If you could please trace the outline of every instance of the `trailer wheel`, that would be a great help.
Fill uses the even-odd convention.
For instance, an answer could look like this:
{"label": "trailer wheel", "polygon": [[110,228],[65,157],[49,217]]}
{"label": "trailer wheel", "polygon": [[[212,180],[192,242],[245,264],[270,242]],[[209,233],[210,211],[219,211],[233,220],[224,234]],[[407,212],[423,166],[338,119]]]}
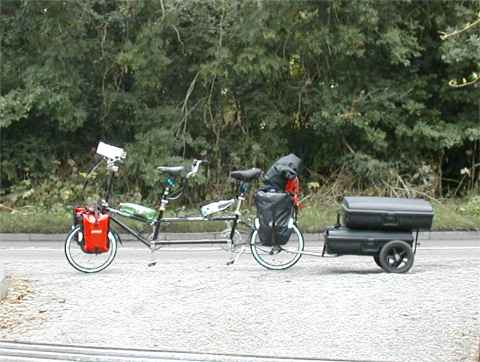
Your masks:
{"label": "trailer wheel", "polygon": [[377,266],[378,266],[383,269],[383,268],[380,262],[379,255],[374,255],[373,258]]}
{"label": "trailer wheel", "polygon": [[414,259],[414,255],[412,249],[410,245],[404,241],[395,240],[389,242],[384,245],[380,251],[378,259],[383,270],[389,273],[404,273],[410,270],[413,265]]}

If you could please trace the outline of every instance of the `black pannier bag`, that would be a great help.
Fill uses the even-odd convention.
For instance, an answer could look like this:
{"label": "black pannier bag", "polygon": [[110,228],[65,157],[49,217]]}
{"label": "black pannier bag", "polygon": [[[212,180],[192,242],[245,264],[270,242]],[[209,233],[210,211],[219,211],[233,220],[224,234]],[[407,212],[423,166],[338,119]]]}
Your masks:
{"label": "black pannier bag", "polygon": [[288,228],[288,224],[293,212],[293,202],[290,194],[281,192],[268,192],[260,190],[255,193],[255,203],[257,211],[257,217],[259,220],[259,224],[258,234],[262,244],[268,246],[279,245],[283,245],[287,243],[293,230],[292,228]]}
{"label": "black pannier bag", "polygon": [[433,214],[433,210],[431,204],[422,199],[391,198],[381,197],[345,197],[342,205],[343,211],[343,218],[345,226],[349,228],[360,229],[389,230],[404,230],[408,231],[415,230],[428,230],[432,228]]}
{"label": "black pannier bag", "polygon": [[268,170],[263,178],[264,185],[261,189],[265,190],[269,190],[284,191],[287,180],[293,179],[298,175],[300,168],[301,163],[301,159],[294,154],[289,154],[282,157],[275,162]]}

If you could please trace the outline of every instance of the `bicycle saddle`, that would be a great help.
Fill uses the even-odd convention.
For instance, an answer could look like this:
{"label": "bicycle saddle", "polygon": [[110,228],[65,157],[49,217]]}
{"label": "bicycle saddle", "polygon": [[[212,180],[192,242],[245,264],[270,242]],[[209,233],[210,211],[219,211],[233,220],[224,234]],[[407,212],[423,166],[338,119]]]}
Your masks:
{"label": "bicycle saddle", "polygon": [[157,170],[168,174],[174,176],[181,174],[184,170],[185,169],[184,166],[175,166],[171,167],[159,166],[161,167],[157,167]]}
{"label": "bicycle saddle", "polygon": [[232,171],[229,176],[237,180],[244,181],[248,182],[249,181],[259,178],[263,171],[257,168],[254,168],[246,170],[242,170]]}

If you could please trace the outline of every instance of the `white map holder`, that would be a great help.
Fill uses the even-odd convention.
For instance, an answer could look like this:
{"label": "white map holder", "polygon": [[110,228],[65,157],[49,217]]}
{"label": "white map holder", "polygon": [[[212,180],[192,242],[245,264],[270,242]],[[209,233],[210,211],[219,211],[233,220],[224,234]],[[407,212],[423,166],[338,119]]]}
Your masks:
{"label": "white map holder", "polygon": [[126,157],[126,151],[122,148],[117,147],[107,144],[103,142],[99,142],[99,143],[97,147],[96,153],[108,159],[112,160],[116,160],[125,159]]}

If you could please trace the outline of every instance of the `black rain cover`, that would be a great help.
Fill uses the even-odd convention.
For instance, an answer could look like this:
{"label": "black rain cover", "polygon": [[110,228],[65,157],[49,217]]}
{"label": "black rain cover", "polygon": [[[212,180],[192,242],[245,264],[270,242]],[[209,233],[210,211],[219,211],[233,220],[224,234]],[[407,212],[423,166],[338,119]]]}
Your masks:
{"label": "black rain cover", "polygon": [[300,169],[301,161],[296,155],[291,153],[291,154],[284,156],[279,159],[272,165],[263,178],[265,186],[261,188],[265,190],[273,189],[277,191],[284,191],[287,180],[292,179],[298,175]]}
{"label": "black rain cover", "polygon": [[263,245],[269,246],[278,245],[283,245],[287,243],[293,230],[288,228],[288,223],[293,211],[293,203],[291,197],[288,193],[278,192],[267,192],[259,190],[255,196],[255,203],[257,210],[257,216],[260,222],[260,226],[258,231],[259,237]]}

